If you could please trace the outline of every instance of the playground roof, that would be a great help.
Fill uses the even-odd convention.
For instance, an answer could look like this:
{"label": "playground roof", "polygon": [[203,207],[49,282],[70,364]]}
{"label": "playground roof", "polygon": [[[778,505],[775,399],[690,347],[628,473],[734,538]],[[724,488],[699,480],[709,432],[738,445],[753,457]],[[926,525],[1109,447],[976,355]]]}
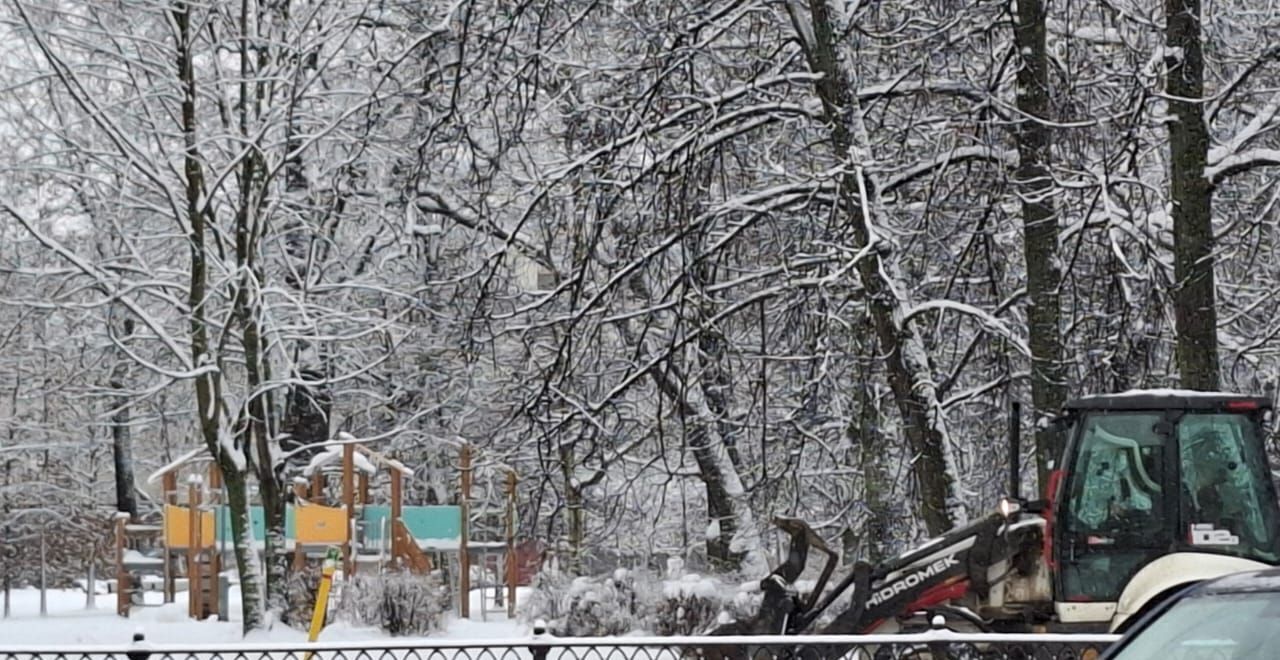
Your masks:
{"label": "playground roof", "polygon": [[390,458],[357,443],[357,439],[348,432],[338,432],[337,439],[341,444],[325,446],[324,450],[313,457],[308,465],[304,470],[304,475],[309,477],[318,470],[337,461],[341,462],[343,445],[354,444],[354,460],[356,469],[374,476],[377,472],[376,463],[409,477],[413,476],[413,470],[396,460]]}
{"label": "playground roof", "polygon": [[[341,464],[343,457],[343,451],[341,446],[330,445],[325,447],[323,451],[317,453],[303,470],[303,474],[308,477],[324,467],[335,463]],[[358,448],[353,452],[355,469],[370,475],[376,475],[378,471],[376,467]]]}
{"label": "playground roof", "polygon": [[[409,478],[415,472],[400,462],[358,444],[355,447],[355,457],[356,469],[371,475],[377,474],[376,463],[396,471]],[[148,476],[147,483],[153,484],[162,479],[165,474],[194,463],[205,463],[212,460],[205,447],[199,446],[180,455]],[[310,477],[315,471],[336,461],[340,462],[342,454],[341,445],[329,445],[313,459],[303,472]],[[357,439],[348,433],[340,432],[337,439],[344,444],[354,443]]]}
{"label": "playground roof", "polygon": [[414,474],[414,470],[406,466],[398,460],[387,457],[384,455],[369,449],[362,446],[357,446],[358,449],[363,449],[376,462],[389,468],[401,473],[406,477],[410,477]]}
{"label": "playground roof", "polygon": [[163,466],[151,474],[146,481],[150,484],[157,482],[166,474],[194,462],[207,462],[211,460],[206,448],[201,446],[180,455],[169,463]]}

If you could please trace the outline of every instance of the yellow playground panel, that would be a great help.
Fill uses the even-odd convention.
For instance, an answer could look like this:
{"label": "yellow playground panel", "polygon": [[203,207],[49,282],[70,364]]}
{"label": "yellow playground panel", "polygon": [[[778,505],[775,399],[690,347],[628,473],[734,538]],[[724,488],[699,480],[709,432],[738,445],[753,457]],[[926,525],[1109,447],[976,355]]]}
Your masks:
{"label": "yellow playground panel", "polygon": [[301,545],[326,544],[339,544],[347,542],[349,537],[348,515],[345,507],[329,507],[311,503],[295,507],[295,541]]}
{"label": "yellow playground panel", "polygon": [[[190,548],[191,532],[191,513],[188,507],[166,504],[164,508],[164,530],[165,544],[171,548]],[[200,512],[200,548],[211,548],[216,544],[214,512]]]}

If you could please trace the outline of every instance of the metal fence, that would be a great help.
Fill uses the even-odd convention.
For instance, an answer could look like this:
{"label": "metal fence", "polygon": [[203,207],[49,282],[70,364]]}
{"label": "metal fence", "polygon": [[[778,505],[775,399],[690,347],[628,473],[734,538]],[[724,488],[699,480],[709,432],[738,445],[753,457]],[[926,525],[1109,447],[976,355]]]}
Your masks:
{"label": "metal fence", "polygon": [[508,640],[392,640],[374,645],[367,643],[156,645],[140,642],[111,647],[68,646],[10,647],[0,640],[0,660],[893,660],[902,659],[937,660],[1093,660],[1119,637],[1113,635],[959,634],[943,630],[907,635],[804,636],[555,638],[543,636]]}

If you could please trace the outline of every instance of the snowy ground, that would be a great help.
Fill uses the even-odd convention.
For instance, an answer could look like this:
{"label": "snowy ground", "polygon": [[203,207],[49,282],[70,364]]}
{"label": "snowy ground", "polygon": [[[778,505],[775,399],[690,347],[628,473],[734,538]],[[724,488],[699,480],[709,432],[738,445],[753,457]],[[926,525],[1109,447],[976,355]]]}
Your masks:
{"label": "snowy ground", "polygon": [[[124,645],[129,643],[134,632],[140,629],[149,642],[160,644],[236,643],[246,641],[241,632],[238,590],[231,591],[231,621],[197,621],[187,618],[186,592],[176,593],[176,602],[158,607],[135,608],[128,619],[115,615],[115,594],[99,594],[94,609],[86,609],[86,594],[81,590],[48,590],[47,616],[40,616],[40,595],[37,589],[12,590],[11,611],[9,618],[0,618],[0,655],[6,646],[31,645],[69,647],[92,645]],[[508,619],[490,600],[485,622],[481,620],[481,597],[473,591],[470,620],[453,618],[446,631],[430,639],[508,639],[524,637],[529,634],[528,628]],[[390,640],[387,634],[375,628],[358,628],[337,622],[323,629],[319,639],[325,641]],[[253,634],[248,641],[283,643],[306,642],[307,634],[278,623],[270,630]],[[161,593],[146,593],[148,603],[162,603]],[[397,638],[397,644],[414,642],[413,638]]]}

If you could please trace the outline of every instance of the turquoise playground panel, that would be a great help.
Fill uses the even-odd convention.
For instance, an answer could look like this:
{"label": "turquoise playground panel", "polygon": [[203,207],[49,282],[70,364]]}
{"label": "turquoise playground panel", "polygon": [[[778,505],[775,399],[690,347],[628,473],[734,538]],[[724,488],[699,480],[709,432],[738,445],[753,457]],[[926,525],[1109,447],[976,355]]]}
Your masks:
{"label": "turquoise playground panel", "polygon": [[426,506],[403,506],[402,517],[406,526],[416,540],[447,540],[456,541],[461,538],[461,512],[460,507],[453,505],[430,505]]}
{"label": "turquoise playground panel", "polygon": [[[402,506],[402,518],[413,537],[419,540],[444,540],[457,541],[461,535],[461,507],[449,505],[428,505],[424,506]],[[391,532],[389,519],[391,515],[390,507],[386,505],[366,505],[361,514],[361,519],[364,524],[364,542],[376,543],[383,540],[384,534],[389,536]]]}
{"label": "turquoise playground panel", "polygon": [[390,536],[390,506],[382,505],[366,505],[361,513],[360,519],[364,524],[364,541],[368,543],[377,543],[382,541],[384,535],[383,522],[387,520],[385,534]]}

